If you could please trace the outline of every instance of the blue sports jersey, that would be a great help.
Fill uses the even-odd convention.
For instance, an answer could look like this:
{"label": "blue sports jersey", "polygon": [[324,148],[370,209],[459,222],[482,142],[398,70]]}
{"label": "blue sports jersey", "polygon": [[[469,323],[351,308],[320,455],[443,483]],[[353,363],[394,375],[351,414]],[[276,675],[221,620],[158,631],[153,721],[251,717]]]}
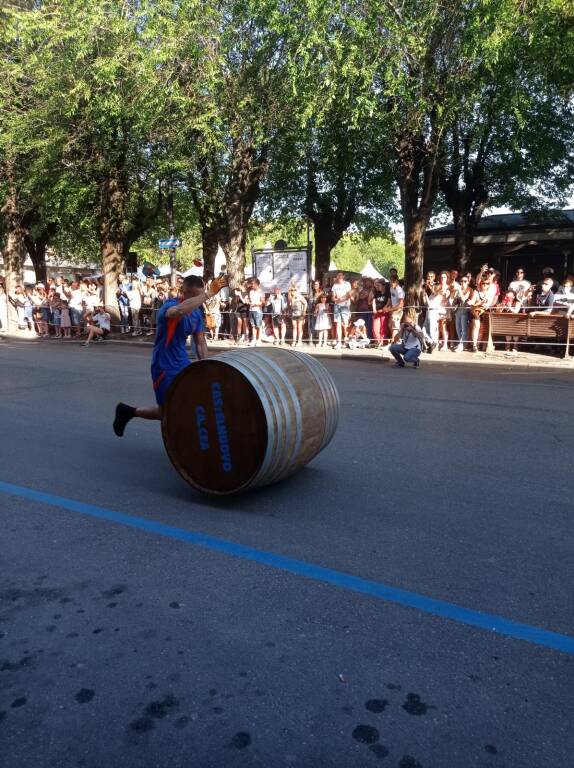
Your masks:
{"label": "blue sports jersey", "polygon": [[179,299],[170,299],[162,305],[157,314],[157,327],[151,366],[152,377],[157,396],[157,390],[161,384],[162,391],[166,389],[173,378],[184,368],[190,364],[187,354],[186,345],[187,336],[204,332],[202,311],[198,308],[189,315],[167,318],[166,313],[169,308],[178,304]]}

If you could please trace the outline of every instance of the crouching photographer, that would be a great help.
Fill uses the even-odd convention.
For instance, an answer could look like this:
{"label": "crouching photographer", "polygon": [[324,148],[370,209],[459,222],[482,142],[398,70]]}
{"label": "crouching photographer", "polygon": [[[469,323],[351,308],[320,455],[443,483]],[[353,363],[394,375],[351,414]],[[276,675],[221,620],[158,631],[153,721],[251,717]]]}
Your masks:
{"label": "crouching photographer", "polygon": [[417,323],[417,314],[414,309],[404,311],[399,329],[394,338],[389,350],[396,361],[394,367],[400,368],[405,367],[405,363],[412,363],[414,368],[418,368],[420,364],[419,359],[424,338],[421,328]]}
{"label": "crouching photographer", "polygon": [[111,318],[109,313],[105,312],[104,307],[100,305],[95,307],[94,313],[86,313],[84,316],[88,329],[88,336],[86,341],[82,343],[82,346],[88,346],[92,340],[99,342],[104,341],[110,332],[111,328]]}

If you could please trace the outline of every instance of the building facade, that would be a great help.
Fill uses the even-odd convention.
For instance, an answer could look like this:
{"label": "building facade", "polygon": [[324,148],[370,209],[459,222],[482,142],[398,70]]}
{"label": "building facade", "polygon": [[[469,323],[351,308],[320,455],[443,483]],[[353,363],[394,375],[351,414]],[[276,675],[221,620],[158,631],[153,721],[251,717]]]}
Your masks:
{"label": "building facade", "polygon": [[[574,208],[532,215],[514,214],[503,214],[482,217],[474,237],[471,258],[471,272],[476,274],[482,264],[487,263],[501,273],[502,284],[509,283],[518,266],[523,266],[529,279],[538,279],[544,267],[553,267],[557,281],[561,281],[566,274],[574,274]],[[427,231],[425,238],[425,270],[457,269],[453,224]]]}

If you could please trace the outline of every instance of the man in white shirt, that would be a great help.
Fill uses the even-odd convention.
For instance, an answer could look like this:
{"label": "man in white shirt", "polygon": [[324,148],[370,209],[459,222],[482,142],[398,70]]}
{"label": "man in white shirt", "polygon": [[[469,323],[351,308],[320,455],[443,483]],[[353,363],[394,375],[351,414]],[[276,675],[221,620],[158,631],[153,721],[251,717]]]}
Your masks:
{"label": "man in white shirt", "polygon": [[252,330],[252,335],[251,346],[259,346],[261,343],[261,330],[263,322],[263,313],[262,309],[265,296],[260,287],[260,280],[254,277],[251,282],[251,287],[248,294],[249,300],[249,314]]}
{"label": "man in white shirt", "polygon": [[527,292],[531,285],[530,281],[525,279],[525,268],[519,267],[516,271],[514,279],[508,286],[508,290],[514,291],[516,297],[519,301],[524,302],[526,298]]}
{"label": "man in white shirt", "polygon": [[142,305],[142,294],[139,279],[136,275],[132,275],[132,281],[128,295],[129,305],[131,313],[131,323],[133,330],[132,336],[142,335],[141,326],[140,313]]}
{"label": "man in white shirt", "polygon": [[347,339],[347,330],[350,319],[350,300],[352,287],[345,279],[344,273],[339,272],[332,287],[331,292],[334,313],[333,318],[336,327],[337,341],[334,349],[341,349],[343,341]]}
{"label": "man in white shirt", "polygon": [[83,319],[83,310],[84,294],[80,288],[80,285],[78,281],[73,281],[71,284],[68,296],[68,301],[70,312],[72,326],[74,335],[80,335],[82,329]]}

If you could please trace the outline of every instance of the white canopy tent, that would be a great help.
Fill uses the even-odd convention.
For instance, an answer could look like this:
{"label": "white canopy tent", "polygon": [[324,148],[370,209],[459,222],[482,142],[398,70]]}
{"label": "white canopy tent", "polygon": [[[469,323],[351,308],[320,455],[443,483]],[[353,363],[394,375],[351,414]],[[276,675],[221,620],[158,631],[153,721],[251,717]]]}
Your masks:
{"label": "white canopy tent", "polygon": [[373,265],[370,258],[365,265],[361,272],[362,277],[365,277],[375,279],[380,279],[383,277]]}
{"label": "white canopy tent", "polygon": [[196,276],[203,277],[203,265],[201,266],[195,266],[195,265],[181,274],[183,277],[187,277],[191,275]]}

